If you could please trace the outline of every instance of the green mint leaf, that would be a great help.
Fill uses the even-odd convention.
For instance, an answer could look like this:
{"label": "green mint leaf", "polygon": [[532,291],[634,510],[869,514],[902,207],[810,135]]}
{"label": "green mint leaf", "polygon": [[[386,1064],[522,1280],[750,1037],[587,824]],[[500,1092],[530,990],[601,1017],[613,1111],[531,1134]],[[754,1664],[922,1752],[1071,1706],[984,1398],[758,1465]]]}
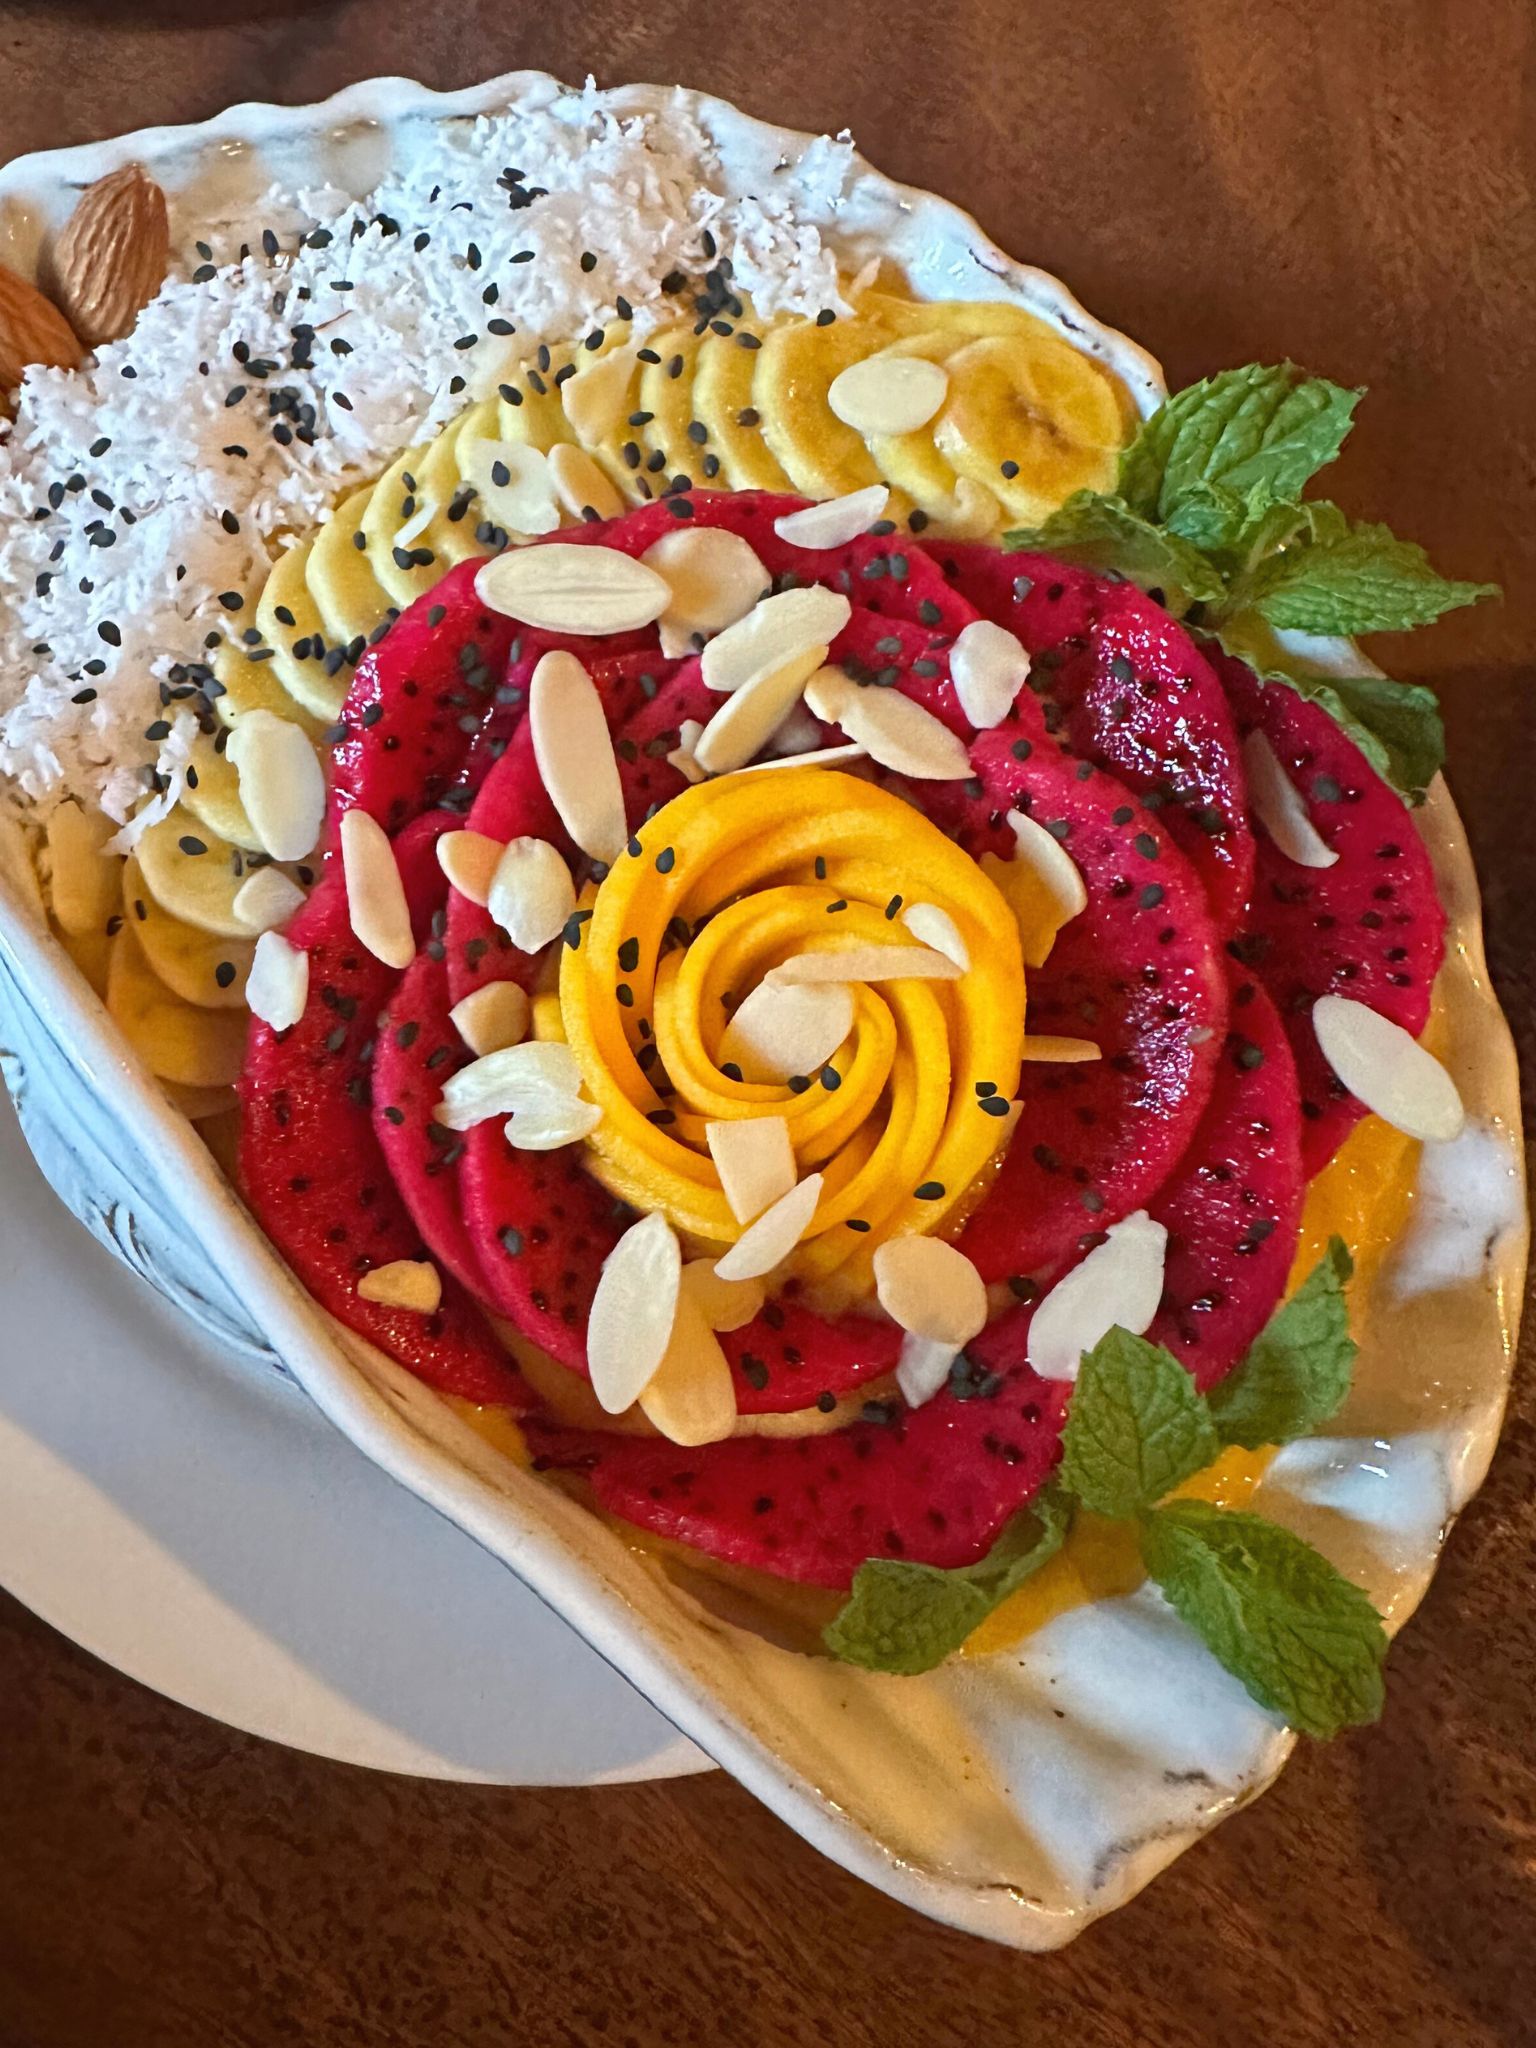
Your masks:
{"label": "green mint leaf", "polygon": [[1247,662],[1263,681],[1292,688],[1324,709],[1360,748],[1374,769],[1411,803],[1420,802],[1445,758],[1445,735],[1438,700],[1431,689],[1382,677],[1345,677],[1308,673],[1303,665],[1281,666],[1286,657],[1276,642],[1264,643],[1248,629],[1255,623],[1252,617],[1221,622],[1215,635],[1227,652]]}
{"label": "green mint leaf", "polygon": [[1067,1504],[1049,1490],[1038,1497],[1031,1510],[1013,1519],[985,1558],[974,1565],[950,1570],[891,1559],[869,1559],[857,1570],[847,1602],[823,1632],[824,1643],[839,1659],[873,1670],[900,1675],[917,1675],[934,1668],[957,1650],[995,1608],[1047,1562],[1061,1546],[1071,1518]]}
{"label": "green mint leaf", "polygon": [[1180,610],[1192,601],[1214,601],[1224,596],[1224,580],[1195,546],[1133,512],[1120,498],[1081,491],[1069,498],[1038,528],[1017,530],[1004,535],[1004,548],[1036,550],[1098,570],[1114,570],[1145,588],[1163,591],[1171,609]]}
{"label": "green mint leaf", "polygon": [[[1131,509],[1148,519],[1176,525],[1175,513],[1202,486],[1218,487],[1255,517],[1271,502],[1297,498],[1307,482],[1337,456],[1362,393],[1320,379],[1302,379],[1292,365],[1249,365],[1215,375],[1174,395],[1147,422],[1121,458],[1118,489]],[[1219,542],[1203,542],[1186,533],[1198,545],[1232,546],[1242,528],[1233,526]]]}
{"label": "green mint leaf", "polygon": [[1242,1361],[1206,1398],[1221,1442],[1252,1450],[1287,1442],[1316,1430],[1337,1412],[1348,1392],[1357,1347],[1349,1332],[1344,1289],[1354,1270],[1350,1255],[1341,1238],[1332,1237],[1324,1255],[1288,1301],[1275,1312]]}
{"label": "green mint leaf", "polygon": [[1221,1445],[1206,1405],[1187,1370],[1170,1352],[1116,1326],[1083,1357],[1064,1432],[1059,1481],[1090,1510],[1113,1519],[1129,1519],[1158,1501],[1217,1456]]}
{"label": "green mint leaf", "polygon": [[1404,630],[1432,622],[1447,611],[1498,594],[1496,585],[1454,581],[1438,575],[1419,545],[1398,539],[1383,525],[1361,524],[1342,532],[1320,533],[1287,546],[1256,564],[1235,602],[1253,606],[1276,629],[1340,635]]}
{"label": "green mint leaf", "polygon": [[1383,1703],[1382,1665],[1388,1641],[1379,1616],[1364,1593],[1299,1537],[1257,1516],[1181,1500],[1151,1512],[1142,1525],[1142,1549],[1147,1570],[1174,1609],[1258,1703],[1304,1733],[1323,1738],[1378,1717]]}

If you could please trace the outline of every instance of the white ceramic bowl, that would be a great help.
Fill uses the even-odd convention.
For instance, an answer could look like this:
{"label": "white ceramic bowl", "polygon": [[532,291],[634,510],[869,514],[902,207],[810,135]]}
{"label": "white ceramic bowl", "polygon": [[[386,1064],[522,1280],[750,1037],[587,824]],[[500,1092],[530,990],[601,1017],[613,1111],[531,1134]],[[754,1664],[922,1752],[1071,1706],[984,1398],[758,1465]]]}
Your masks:
{"label": "white ceramic bowl", "polygon": [[[365,1454],[502,1559],[708,1752],[817,1847],[919,1911],[1025,1950],[1052,1948],[1131,1895],[1186,1845],[1274,1778],[1294,1739],[1223,1672],[1151,1589],[1060,1615],[1015,1652],[955,1663],[922,1679],[890,1679],[798,1653],[722,1618],[579,1506],[496,1454],[423,1385],[331,1322],[305,1294],[236,1200],[189,1126],[169,1109],[40,918],[28,879],[0,860],[0,1059],[35,1152],[67,1202],[94,1233],[254,1366],[287,1370]],[[1449,1524],[1483,1478],[1501,1420],[1522,1286],[1526,1232],[1513,1048],[1485,975],[1475,877],[1451,799],[1440,784],[1419,816],[1452,924],[1439,992],[1444,1054],[1471,1112],[1463,1138],[1421,1153],[1410,1223],[1370,1286],[1356,1387],[1335,1432],[1285,1449],[1260,1488],[1259,1506],[1307,1536],[1359,1581],[1396,1629],[1421,1598]],[[213,122],[24,159],[0,172],[0,255],[25,267],[80,185],[131,158],[145,161],[188,221],[213,203],[229,218],[275,179],[365,192],[396,152],[430,147],[433,123],[564,91],[543,74],[518,73],[448,96],[399,80],[372,81],[313,108],[236,107]],[[1059,282],[1004,257],[967,215],[860,165],[851,191],[825,204],[821,226],[851,268],[878,251],[896,256],[922,295],[1011,298],[1115,365],[1146,410],[1161,394],[1157,367],[1139,348],[1090,320]],[[793,178],[809,138],[753,121],[719,101],[686,97],[738,179]],[[672,96],[639,86],[602,97],[639,112]],[[1360,664],[1346,649],[1316,647],[1318,658]]]}

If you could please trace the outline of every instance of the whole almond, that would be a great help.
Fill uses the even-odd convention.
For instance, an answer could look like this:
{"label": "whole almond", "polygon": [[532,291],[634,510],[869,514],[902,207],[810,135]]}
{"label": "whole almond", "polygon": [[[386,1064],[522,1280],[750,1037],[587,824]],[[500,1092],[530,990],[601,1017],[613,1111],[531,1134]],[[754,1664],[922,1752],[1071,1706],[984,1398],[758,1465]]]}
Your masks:
{"label": "whole almond", "polygon": [[82,340],[92,347],[127,336],[143,306],[156,294],[166,277],[169,260],[169,239],[165,195],[137,163],[129,164],[87,188],[54,246],[52,268],[55,296]]}
{"label": "whole almond", "polygon": [[69,369],[78,365],[83,351],[67,320],[40,291],[13,271],[0,264],[0,410],[4,409],[5,395],[20,384],[25,369],[36,364]]}

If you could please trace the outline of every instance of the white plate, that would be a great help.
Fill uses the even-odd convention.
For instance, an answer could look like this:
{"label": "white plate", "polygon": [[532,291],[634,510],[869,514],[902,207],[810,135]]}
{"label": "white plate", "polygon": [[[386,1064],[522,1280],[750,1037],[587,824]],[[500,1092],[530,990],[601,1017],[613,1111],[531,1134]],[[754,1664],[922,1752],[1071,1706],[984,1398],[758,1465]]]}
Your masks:
{"label": "white plate", "polygon": [[596,1785],[689,1774],[710,1763],[499,1562],[375,1468],[329,1425],[296,1384],[233,1359],[87,1238],[42,1182],[8,1104],[0,1108],[0,1288],[6,1307],[0,1377],[0,1585],[80,1646],[152,1689],[240,1729],[345,1762],[428,1777],[518,1785]]}
{"label": "white plate", "polygon": [[[562,1493],[498,1455],[424,1386],[323,1316],[230,1195],[190,1128],[170,1112],[11,877],[0,873],[0,973],[15,985],[18,1058],[8,1075],[74,1160],[66,1199],[93,1229],[254,1360],[275,1353],[365,1455],[512,1567],[689,1735],[817,1847],[918,1910],[1023,1949],[1054,1948],[1133,1893],[1190,1842],[1272,1781],[1292,1737],[1223,1672],[1151,1589],[1059,1616],[1015,1652],[954,1663],[920,1679],[889,1678],[797,1653],[717,1611]],[[1446,1530],[1485,1472],[1503,1412],[1526,1248],[1518,1096],[1512,1052],[1482,961],[1476,881],[1454,806],[1440,784],[1420,818],[1451,924],[1440,994],[1445,1055],[1470,1110],[1465,1140],[1423,1153],[1412,1224],[1357,1305],[1369,1316],[1353,1397],[1334,1434],[1288,1448],[1269,1470],[1260,1503],[1348,1569],[1396,1629],[1422,1597]],[[315,109],[240,106],[195,131],[160,131],[16,164],[0,176],[0,242],[22,258],[70,203],[70,186],[137,156],[193,211],[207,192],[253,209],[266,175],[300,166],[342,184],[432,140],[432,122],[515,103],[547,104],[564,90],[542,74],[521,73],[448,96],[399,80],[371,81]],[[707,97],[637,86],[599,97],[609,107],[656,119],[681,106],[708,130],[732,186],[791,190],[850,269],[880,250],[905,267],[920,294],[1012,299],[1122,370],[1146,410],[1160,388],[1151,358],[1091,319],[1056,280],[1009,260],[959,209],[854,164],[847,190],[828,188],[825,152]],[[1358,663],[1346,647],[1319,655]]]}

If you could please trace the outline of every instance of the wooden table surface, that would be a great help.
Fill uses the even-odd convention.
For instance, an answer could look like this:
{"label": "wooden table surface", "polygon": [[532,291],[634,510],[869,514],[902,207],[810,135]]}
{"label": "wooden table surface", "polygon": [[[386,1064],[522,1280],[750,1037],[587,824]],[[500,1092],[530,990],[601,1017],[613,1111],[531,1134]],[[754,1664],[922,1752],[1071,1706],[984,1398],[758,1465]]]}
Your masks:
{"label": "wooden table surface", "polygon": [[[1239,2042],[1513,2048],[1536,2037],[1536,1397],[1528,1372],[1486,1490],[1461,1524],[1423,1611],[1391,1658],[1387,1714],[1379,1729],[1299,1754],[1279,1786],[1065,1954],[1029,1960],[923,1922],[820,1859],[723,1776],[601,1793],[470,1789],[364,1774],[234,1734],[143,1692],[0,1601],[0,2048],[248,2048],[317,2043],[402,2048],[564,2044],[1015,2044],[1061,2033],[1078,2048],[1209,2048]],[[152,122],[199,119],[240,98],[310,99],[377,71],[457,85],[516,65],[695,84],[798,127],[850,129],[883,169],[964,203],[1006,248],[1061,273],[1094,311],[1146,341],[1178,384],[1218,366],[1282,354],[1373,391],[1331,494],[1423,541],[1446,570],[1501,580],[1507,599],[1377,654],[1444,690],[1456,785],[1483,872],[1495,973],[1536,1072],[1530,647],[1536,623],[1536,218],[1533,18],[1524,0],[1271,0],[1263,10],[1204,0],[862,0],[668,0],[519,10],[510,0],[435,0],[419,10],[381,0],[0,0],[0,157]]]}

